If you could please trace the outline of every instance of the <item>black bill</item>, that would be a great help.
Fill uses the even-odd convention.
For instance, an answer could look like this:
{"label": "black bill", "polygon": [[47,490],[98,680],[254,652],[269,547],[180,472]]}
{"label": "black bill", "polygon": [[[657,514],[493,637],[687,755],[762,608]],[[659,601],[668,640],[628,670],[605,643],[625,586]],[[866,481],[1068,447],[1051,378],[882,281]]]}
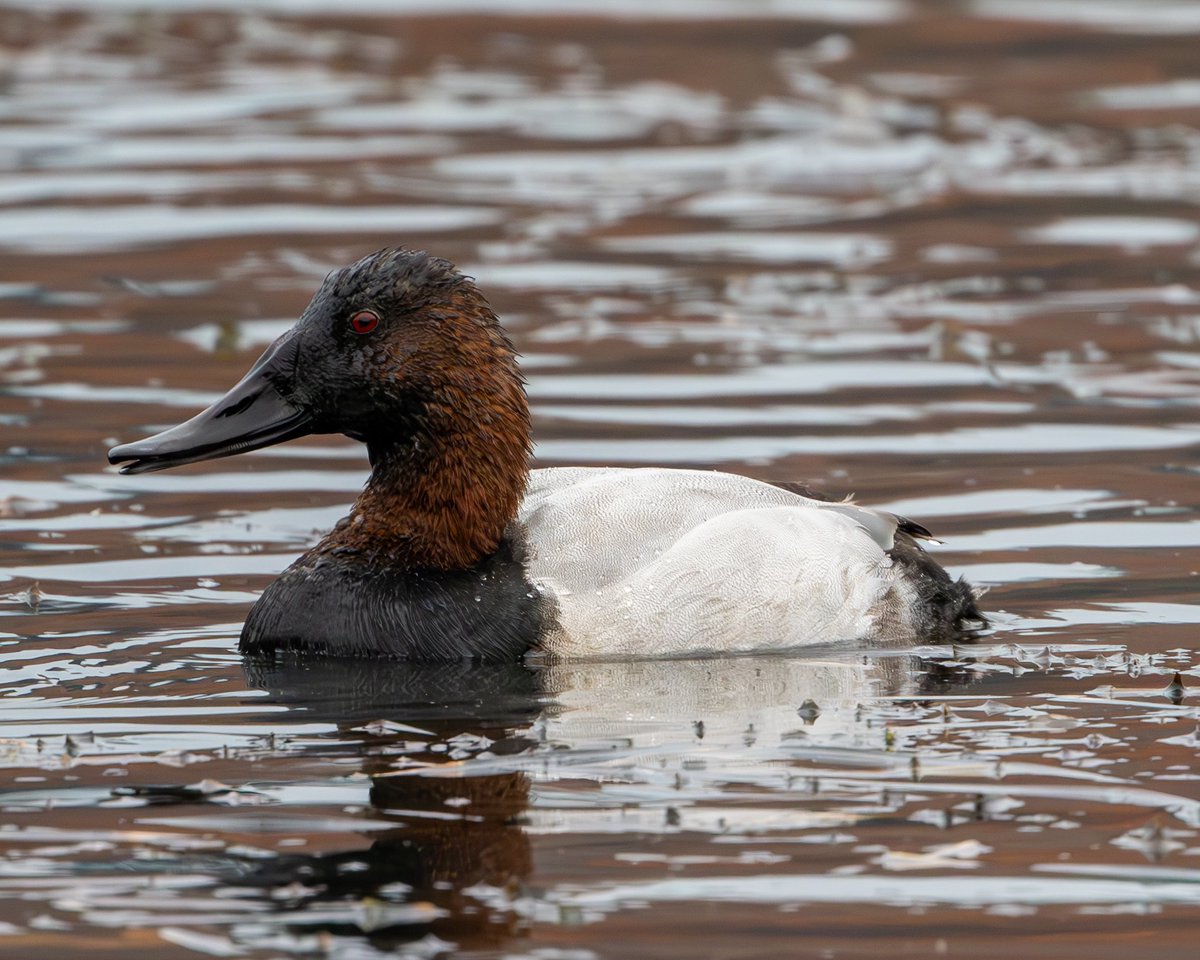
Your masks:
{"label": "black bill", "polygon": [[286,338],[273,344],[244,378],[216,403],[186,422],[143,440],[116,446],[108,454],[110,464],[123,463],[121,474],[145,473],[200,461],[225,457],[279,443],[312,432],[310,415],[284,396],[278,385],[289,382],[293,375],[294,353]]}

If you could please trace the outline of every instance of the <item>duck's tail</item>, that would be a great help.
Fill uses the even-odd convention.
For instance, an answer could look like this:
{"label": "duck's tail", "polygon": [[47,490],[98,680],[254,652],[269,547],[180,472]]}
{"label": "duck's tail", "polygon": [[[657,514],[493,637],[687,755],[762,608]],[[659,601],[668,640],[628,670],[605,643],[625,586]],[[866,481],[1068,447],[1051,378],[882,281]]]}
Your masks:
{"label": "duck's tail", "polygon": [[978,607],[979,592],[963,578],[954,579],[919,545],[911,534],[902,528],[897,531],[894,546],[890,553],[894,561],[903,568],[907,580],[915,589],[917,596],[916,622],[922,637],[933,642],[956,639],[987,627],[988,620]]}

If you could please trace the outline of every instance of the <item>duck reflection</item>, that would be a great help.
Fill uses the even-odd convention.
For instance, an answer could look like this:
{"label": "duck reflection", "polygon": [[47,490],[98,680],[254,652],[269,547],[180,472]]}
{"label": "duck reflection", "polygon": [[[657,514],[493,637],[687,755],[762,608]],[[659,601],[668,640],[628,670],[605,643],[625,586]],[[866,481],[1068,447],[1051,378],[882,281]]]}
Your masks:
{"label": "duck reflection", "polygon": [[[364,751],[361,771],[369,776],[372,819],[396,822],[395,829],[373,832],[367,849],[282,856],[242,877],[239,884],[261,888],[280,910],[297,913],[297,926],[311,933],[315,926],[336,934],[365,933],[377,948],[388,949],[431,932],[451,942],[487,947],[516,934],[519,918],[514,911],[489,908],[467,892],[484,888],[515,892],[530,874],[532,861],[528,837],[518,825],[529,805],[529,777],[517,770],[472,775],[463,759],[521,754],[535,744],[520,733],[540,714],[544,698],[538,672],[519,664],[384,664],[364,660],[282,661],[245,664],[247,685],[266,691],[270,700],[316,721],[330,722]],[[393,744],[414,737],[409,727],[419,727],[432,749],[422,753],[419,769],[398,769]],[[331,903],[354,904],[360,909],[331,913],[331,922],[312,924],[310,915]]]}
{"label": "duck reflection", "polygon": [[[862,721],[862,704],[879,697],[943,687],[954,680],[911,656],[860,656],[834,660],[763,657],[674,661],[411,665],[356,661],[248,663],[247,683],[267,692],[270,701],[334,725],[363,749],[362,771],[371,778],[372,819],[394,821],[394,829],[373,833],[367,849],[281,857],[241,878],[240,884],[261,888],[279,910],[296,912],[297,925],[312,931],[312,913],[337,902],[362,909],[331,913],[330,933],[365,934],[377,948],[390,948],[430,932],[465,949],[493,946],[519,934],[525,921],[513,906],[531,880],[535,859],[530,837],[553,811],[539,811],[531,778],[580,776],[569,767],[602,751],[641,766],[652,755],[679,757],[702,740],[707,755],[781,759],[780,745],[800,727],[809,737],[847,745],[873,735]],[[429,749],[400,763],[392,746],[412,737],[411,726],[432,734]]]}

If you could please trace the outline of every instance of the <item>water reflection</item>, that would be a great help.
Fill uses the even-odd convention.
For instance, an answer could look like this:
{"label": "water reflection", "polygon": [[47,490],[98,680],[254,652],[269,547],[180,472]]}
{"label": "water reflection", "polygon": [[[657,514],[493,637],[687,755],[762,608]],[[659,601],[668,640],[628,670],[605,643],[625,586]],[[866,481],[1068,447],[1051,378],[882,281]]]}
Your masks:
{"label": "water reflection", "polygon": [[[432,933],[448,941],[474,947],[503,942],[519,920],[511,910],[492,910],[469,893],[475,887],[514,891],[527,881],[533,865],[528,838],[521,827],[529,806],[530,780],[522,771],[471,774],[468,761],[511,756],[529,751],[536,743],[521,733],[544,707],[538,673],[521,665],[407,665],[388,671],[368,662],[344,661],[316,665],[291,662],[247,664],[247,684],[267,691],[268,699],[307,719],[336,723],[362,757],[359,774],[370,779],[368,803],[373,824],[368,846],[276,858],[238,877],[237,886],[257,888],[287,924],[339,934],[364,931],[379,950]],[[395,757],[416,751],[422,760],[397,770]],[[252,928],[239,932],[251,945],[258,936]]]}
{"label": "water reflection", "polygon": [[[502,942],[530,921],[538,895],[529,888],[536,856],[532,837],[565,827],[560,818],[628,806],[639,789],[638,814],[656,817],[658,830],[699,829],[686,808],[722,783],[770,789],[789,780],[762,769],[761,758],[783,759],[798,738],[843,751],[880,739],[864,718],[877,698],[934,681],[910,673],[917,661],[898,657],[870,661],[860,657],[838,661],[754,658],[662,662],[563,664],[542,667],[401,665],[386,671],[371,663],[342,661],[317,665],[285,661],[246,665],[247,682],[302,722],[334,723],[361,759],[357,774],[370,778],[368,846],[289,855],[242,867],[233,885],[257,890],[284,924],[341,935],[361,930],[379,950],[431,934],[469,949]],[[240,921],[234,928],[234,938],[251,946],[270,928]],[[573,781],[574,804],[559,792]],[[599,822],[574,829],[606,829]],[[615,785],[620,798],[604,796]]]}
{"label": "water reflection", "polygon": [[[1077,805],[1122,803],[1172,812],[1194,827],[1200,820],[1193,803],[1103,775],[1077,774],[1026,761],[1028,738],[1074,744],[1060,705],[1044,711],[1005,702],[1016,688],[996,686],[999,650],[981,647],[956,661],[866,651],[827,660],[763,657],[667,662],[380,668],[368,662],[246,664],[254,711],[276,719],[262,762],[288,755],[293,771],[334,763],[338,776],[277,785],[241,766],[258,784],[232,787],[208,779],[188,788],[150,785],[113,791],[136,831],[59,831],[58,838],[104,844],[126,879],[93,888],[82,847],[40,848],[45,863],[63,863],[67,874],[39,888],[57,910],[94,923],[163,927],[170,942],[221,945],[229,951],[365,944],[382,953],[433,938],[464,951],[497,949],[527,935],[535,923],[571,926],[586,917],[622,914],[631,902],[862,903],[985,905],[1000,900],[1042,905],[1121,902],[1194,903],[1194,889],[1151,873],[1047,867],[1050,877],[973,876],[954,883],[901,879],[916,870],[980,871],[993,848],[958,834],[915,850],[862,842],[900,818],[937,821],[942,829],[1015,821],[1032,830],[1048,824],[1038,799],[1068,797]],[[578,882],[548,887],[540,878],[560,872],[560,845],[585,849],[614,836],[623,883]],[[864,868],[821,879],[820,864],[855,839]],[[131,877],[162,878],[133,906],[110,899]],[[663,851],[621,852],[634,836],[662,837]],[[693,849],[699,836],[712,841],[703,855],[677,852],[676,837]],[[52,834],[23,828],[25,841],[48,843]],[[209,878],[197,885],[168,882],[198,873]],[[1085,653],[1046,649],[1045,656],[1061,660]],[[937,749],[963,737],[974,748]],[[1136,691],[1125,691],[1125,706],[1143,703]],[[60,899],[70,883],[76,900]]]}

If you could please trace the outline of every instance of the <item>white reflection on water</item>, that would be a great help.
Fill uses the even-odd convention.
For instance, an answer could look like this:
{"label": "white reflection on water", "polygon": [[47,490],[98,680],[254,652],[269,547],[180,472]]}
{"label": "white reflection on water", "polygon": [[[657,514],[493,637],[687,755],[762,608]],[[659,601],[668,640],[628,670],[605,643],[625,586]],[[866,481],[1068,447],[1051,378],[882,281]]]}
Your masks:
{"label": "white reflection on water", "polygon": [[641,83],[622,88],[541,93],[531,89],[488,89],[484,95],[462,96],[460,91],[422,91],[421,98],[399,103],[390,102],[323,111],[317,120],[328,128],[346,130],[418,129],[432,131],[462,132],[488,130],[512,130],[527,136],[559,140],[602,141],[646,136],[662,123],[676,123],[703,130],[715,127],[723,108],[723,99],[715,94],[703,95],[688,88],[666,83]]}
{"label": "white reflection on water", "polygon": [[764,263],[791,264],[809,262],[829,263],[848,268],[861,268],[886,260],[891,254],[891,243],[883,238],[866,234],[773,232],[757,233],[723,231],[719,233],[696,233],[607,238],[603,242],[604,247],[623,253],[647,253],[685,257],[722,257]]}
{"label": "white reflection on water", "polygon": [[635,188],[681,195],[691,186],[711,189],[716,184],[767,182],[798,186],[806,182],[848,188],[887,175],[912,175],[938,159],[944,146],[935,138],[923,135],[868,143],[841,143],[822,138],[783,136],[745,141],[726,146],[682,147],[645,147],[606,151],[535,151],[442,157],[433,161],[434,169],[448,177],[487,182],[574,184],[581,199],[590,190],[605,188],[626,194]]}
{"label": "white reflection on water", "polygon": [[[603,15],[616,20],[673,20],[694,21],[754,18],[813,20],[847,24],[887,22],[903,17],[909,9],[904,0],[841,0],[834,6],[820,0],[660,0],[651,7],[636,0],[607,0]],[[504,17],[553,16],[595,17],[598,9],[588,0],[511,0],[499,6],[492,0],[343,0],[338,10],[346,15],[382,14],[408,16],[455,14],[481,14]],[[220,9],[271,11],[295,15],[318,14],[328,9],[318,0],[156,0],[154,7],[173,10]],[[144,9],[150,0],[16,0],[16,5],[29,4],[43,8],[78,9],[83,6],[95,9]]]}
{"label": "white reflection on water", "polygon": [[1200,605],[1192,604],[1157,602],[1119,602],[1101,604],[1097,607],[1088,609],[1065,609],[1048,611],[1047,617],[1080,624],[1200,624]]}
{"label": "white reflection on water", "polygon": [[1095,29],[1134,34],[1175,34],[1200,33],[1200,9],[1190,0],[1157,0],[1152,4],[1128,0],[1088,0],[1082,3],[1071,0],[971,0],[970,7],[976,15],[998,19],[1072,24]]}
{"label": "white reflection on water", "polygon": [[196,136],[180,137],[124,136],[118,139],[102,140],[81,136],[58,143],[46,143],[47,133],[31,135],[25,149],[40,148],[39,165],[46,168],[139,167],[243,164],[340,160],[351,150],[356,157],[416,157],[449,153],[455,146],[455,140],[442,136],[416,135],[357,138],[276,136],[259,132],[251,136],[237,135],[224,139]]}
{"label": "white reflection on water", "polygon": [[23,531],[43,531],[50,532],[118,529],[135,529],[154,524],[172,524],[182,522],[185,517],[156,517],[142,513],[120,513],[92,511],[84,514],[79,513],[47,517],[0,518],[0,531],[10,532]]}
{"label": "white reflection on water", "polygon": [[560,261],[544,262],[469,264],[462,267],[463,272],[475,278],[483,290],[491,286],[527,290],[556,290],[564,288],[576,290],[642,290],[651,291],[668,290],[680,284],[675,270],[638,264]]}
{"label": "white reflection on water", "polygon": [[817,223],[882,213],[886,206],[878,201],[848,202],[820,196],[791,196],[745,189],[730,189],[697,195],[685,200],[679,206],[679,212],[696,217],[722,217],[739,226],[781,226]]}
{"label": "white reflection on water", "polygon": [[[9,566],[0,575],[0,581],[17,577],[83,584],[106,583],[123,583],[133,581],[176,581],[175,587],[181,582],[193,582],[214,577],[253,575],[269,576],[281,573],[295,556],[262,553],[244,554],[227,554],[220,551],[188,556],[149,556],[143,559],[119,560],[99,560],[90,562]],[[170,590],[175,588],[167,583],[162,589]],[[245,597],[239,594],[234,601],[242,601]]]}
{"label": "white reflection on water", "polygon": [[1096,196],[1174,199],[1200,189],[1200,170],[1185,168],[1178,165],[1148,158],[1132,163],[1116,163],[1100,167],[1078,167],[1010,170],[982,174],[961,185],[964,189],[981,193],[1014,196]]}
{"label": "white reflection on water", "polygon": [[917,420],[921,415],[916,405],[894,406],[867,404],[856,406],[825,405],[808,407],[794,405],[764,406],[711,406],[641,405],[611,403],[607,404],[537,404],[534,409],[539,416],[574,422],[668,427],[687,426],[748,426],[864,425],[883,422]]}
{"label": "white reflection on water", "polygon": [[225,76],[220,90],[187,91],[175,89],[162,91],[149,85],[141,85],[137,96],[87,104],[72,119],[72,127],[107,131],[122,130],[182,129],[261,115],[340,104],[355,100],[379,86],[362,78],[349,80],[318,68],[282,72],[260,69],[250,71],[232,71]]}
{"label": "white reflection on water", "polygon": [[1144,519],[1126,521],[1096,520],[1087,522],[1001,528],[973,534],[958,535],[954,539],[954,549],[965,551],[988,551],[1053,547],[1099,548],[1107,550],[1200,546],[1200,521],[1192,520],[1169,521]]}
{"label": "white reflection on water", "polygon": [[272,471],[268,474],[244,472],[212,473],[195,472],[159,473],[132,476],[120,474],[114,470],[100,474],[78,474],[67,477],[77,495],[90,490],[97,500],[113,493],[187,492],[192,493],[253,493],[268,489],[275,492],[306,491],[326,491],[345,492],[357,490],[366,478],[368,471],[308,470],[292,470]]}
{"label": "white reflection on water", "polygon": [[10,204],[52,200],[112,197],[151,196],[160,199],[223,189],[248,189],[284,186],[303,187],[309,179],[300,175],[290,177],[276,172],[254,173],[199,173],[175,171],[143,171],[68,173],[26,173],[20,178],[0,183],[0,203]]}
{"label": "white reflection on water", "polygon": [[1078,217],[1062,219],[1044,226],[1025,231],[1025,238],[1036,243],[1098,245],[1113,245],[1135,250],[1156,245],[1188,245],[1200,238],[1200,224],[1192,221],[1168,218],[1111,216],[1107,217]]}
{"label": "white reflection on water", "polygon": [[227,516],[184,523],[161,520],[151,529],[140,530],[136,535],[142,540],[200,544],[223,543],[307,545],[333,527],[348,511],[345,504],[329,507],[282,508],[232,512]]}
{"label": "white reflection on water", "polygon": [[930,362],[912,359],[902,364],[846,361],[769,364],[717,373],[693,372],[685,374],[648,374],[624,377],[608,375],[575,374],[568,376],[540,375],[531,379],[528,388],[531,399],[541,400],[638,398],[648,400],[671,399],[703,399],[739,396],[755,397],[821,394],[866,384],[879,388],[963,387],[996,384],[995,375],[982,365]]}
{"label": "white reflection on water", "polygon": [[0,246],[27,251],[66,253],[91,251],[97,248],[120,249],[192,239],[253,234],[346,234],[364,231],[413,233],[453,231],[495,223],[503,216],[499,210],[479,207],[393,206],[364,207],[273,204],[230,207],[183,207],[155,205],[90,208],[21,208],[0,210]]}
{"label": "white reflection on water", "polygon": [[953,570],[954,576],[960,576],[977,585],[982,586],[1017,583],[1033,583],[1054,580],[1105,579],[1122,576],[1125,572],[1118,568],[1082,562],[1066,563],[1049,563],[1017,562],[956,565]]}
{"label": "white reflection on water", "polygon": [[[949,904],[967,908],[1010,904],[1046,905],[1053,904],[1122,904],[1133,903],[1200,904],[1199,872],[1173,870],[1166,876],[1154,876],[1141,879],[1081,879],[1059,876],[1041,878],[1025,876],[953,877],[836,876],[827,873],[754,876],[683,878],[594,888],[553,898],[558,902],[595,910],[614,911],[635,903],[694,901],[782,904],[874,903],[901,908],[927,904]],[[1058,865],[1046,864],[1046,872],[1065,873]]]}
{"label": "white reflection on water", "polygon": [[1102,106],[1112,109],[1131,110],[1188,108],[1200,106],[1200,79],[1181,79],[1157,84],[1141,84],[1107,87],[1094,91],[1088,98]]}
{"label": "white reflection on water", "polygon": [[1046,489],[1032,486],[1027,488],[978,490],[907,498],[873,505],[879,508],[901,515],[918,517],[987,514],[1003,516],[1065,512],[1070,511],[1077,515],[1086,511],[1139,505],[1144,502],[1116,499],[1111,491],[1100,489]]}
{"label": "white reflection on water", "polygon": [[902,456],[940,453],[950,449],[961,454],[1028,454],[1103,451],[1131,451],[1187,448],[1200,441],[1200,425],[1160,428],[1067,424],[1031,424],[1008,427],[959,428],[945,433],[915,433],[888,435],[818,436],[787,436],[753,435],[635,440],[581,439],[539,441],[536,446],[537,456],[558,462],[692,463],[746,461],[761,462],[796,454],[849,455],[877,454]]}
{"label": "white reflection on water", "polygon": [[151,386],[106,387],[81,383],[47,383],[30,386],[9,386],[6,391],[11,395],[65,401],[100,403],[122,403],[145,404],[176,408],[203,408],[221,397],[222,393],[215,391],[203,391]]}

